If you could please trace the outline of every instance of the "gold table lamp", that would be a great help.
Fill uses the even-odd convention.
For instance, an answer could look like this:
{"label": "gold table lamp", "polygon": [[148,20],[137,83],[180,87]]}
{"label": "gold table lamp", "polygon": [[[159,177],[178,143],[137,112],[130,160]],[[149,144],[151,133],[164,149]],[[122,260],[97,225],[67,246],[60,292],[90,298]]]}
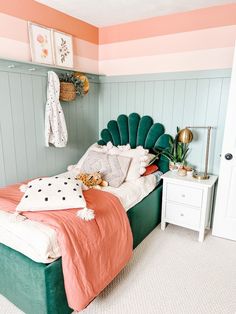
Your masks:
{"label": "gold table lamp", "polygon": [[181,142],[187,144],[191,142],[193,138],[193,135],[190,129],[207,129],[207,141],[206,145],[205,162],[205,171],[203,172],[195,172],[193,173],[193,177],[200,180],[205,180],[209,179],[208,170],[209,151],[210,145],[210,138],[212,126],[205,127],[195,126],[197,127],[193,126],[191,127],[185,127],[184,129],[180,130],[178,134],[178,138],[179,142]]}

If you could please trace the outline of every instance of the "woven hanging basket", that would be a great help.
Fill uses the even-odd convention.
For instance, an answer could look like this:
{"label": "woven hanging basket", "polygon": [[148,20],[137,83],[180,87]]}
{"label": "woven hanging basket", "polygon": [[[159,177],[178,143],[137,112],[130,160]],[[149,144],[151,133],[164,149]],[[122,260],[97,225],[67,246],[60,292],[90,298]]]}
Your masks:
{"label": "woven hanging basket", "polygon": [[67,102],[72,101],[76,99],[76,91],[75,87],[73,83],[65,82],[61,82],[60,85],[60,100],[63,101]]}
{"label": "woven hanging basket", "polygon": [[75,72],[74,75],[75,77],[80,79],[83,83],[83,94],[86,95],[89,91],[89,81],[87,77],[82,73],[78,72]]}

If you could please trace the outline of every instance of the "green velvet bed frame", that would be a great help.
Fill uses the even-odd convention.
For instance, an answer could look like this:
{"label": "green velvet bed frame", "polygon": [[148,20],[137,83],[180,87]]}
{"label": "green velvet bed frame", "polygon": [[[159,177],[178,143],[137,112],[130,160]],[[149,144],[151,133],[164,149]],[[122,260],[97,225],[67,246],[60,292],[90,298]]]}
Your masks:
{"label": "green velvet bed frame", "polygon": [[[0,293],[6,297],[19,308],[27,314],[65,314],[73,312],[68,306],[64,288],[64,284],[61,261],[61,258],[52,263],[48,264],[37,263],[20,253],[0,243]],[[141,145],[151,150],[159,147],[166,148],[169,144],[170,135],[164,134],[164,127],[158,123],[153,124],[152,118],[148,116],[140,117],[137,113],[133,113],[128,116],[124,115],[120,115],[116,121],[110,121],[105,129],[101,133],[101,140],[97,143],[104,145],[110,141],[115,145],[123,145],[130,143],[132,148]],[[134,248],[159,224],[161,217],[161,208],[162,186],[160,183],[156,189],[140,202],[127,212],[131,227],[134,241],[133,246]],[[168,169],[168,162],[165,158],[161,158],[158,163],[160,170],[165,173]]]}

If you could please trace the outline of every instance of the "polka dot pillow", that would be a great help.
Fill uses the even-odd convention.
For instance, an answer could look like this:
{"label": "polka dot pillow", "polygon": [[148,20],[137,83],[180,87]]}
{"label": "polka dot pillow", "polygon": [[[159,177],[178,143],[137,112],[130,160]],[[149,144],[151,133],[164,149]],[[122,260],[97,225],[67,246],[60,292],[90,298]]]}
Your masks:
{"label": "polka dot pillow", "polygon": [[20,190],[25,192],[21,200],[16,209],[16,211],[20,212],[25,211],[37,211],[56,210],[60,210],[74,208],[82,208],[86,207],[86,202],[83,196],[81,186],[81,182],[71,178],[61,178],[56,176],[56,177],[39,178],[29,182],[26,186],[21,186]]}

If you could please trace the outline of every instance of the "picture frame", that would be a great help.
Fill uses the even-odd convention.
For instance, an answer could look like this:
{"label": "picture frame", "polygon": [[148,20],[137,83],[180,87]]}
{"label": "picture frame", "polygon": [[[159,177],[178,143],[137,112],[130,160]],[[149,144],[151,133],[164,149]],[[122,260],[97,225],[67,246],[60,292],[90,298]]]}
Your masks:
{"label": "picture frame", "polygon": [[32,62],[44,64],[53,65],[54,63],[53,47],[52,42],[51,29],[48,28],[41,25],[30,22],[28,22],[28,29],[30,46]]}
{"label": "picture frame", "polygon": [[73,68],[74,64],[73,59],[74,58],[73,51],[73,39],[72,35],[61,32],[56,30],[52,30],[52,31],[54,58],[55,65],[58,66],[68,68]]}

